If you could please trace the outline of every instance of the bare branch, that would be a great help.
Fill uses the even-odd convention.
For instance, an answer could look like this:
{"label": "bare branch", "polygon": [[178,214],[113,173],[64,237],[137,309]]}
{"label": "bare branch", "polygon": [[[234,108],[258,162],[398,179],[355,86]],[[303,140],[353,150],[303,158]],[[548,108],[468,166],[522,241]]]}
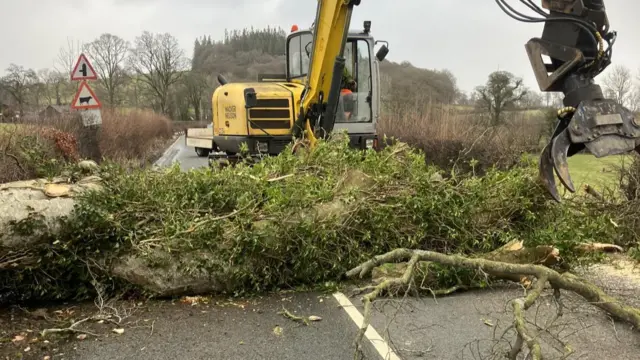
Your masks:
{"label": "bare branch", "polygon": [[109,104],[114,105],[116,102],[116,96],[118,89],[124,85],[127,78],[124,67],[130,45],[123,39],[115,35],[104,33],[98,38],[84,46],[85,51],[91,60],[98,75],[100,82],[107,92]]}
{"label": "bare branch", "polygon": [[371,273],[373,269],[384,264],[409,261],[401,278],[388,279],[375,286],[372,291],[363,297],[364,306],[363,323],[356,339],[356,350],[358,349],[363,333],[369,326],[371,315],[371,303],[384,291],[390,287],[410,286],[414,280],[414,274],[419,262],[435,263],[446,266],[459,267],[471,269],[496,277],[504,279],[512,278],[523,283],[522,278],[533,277],[537,279],[532,292],[524,298],[513,300],[514,322],[513,326],[516,330],[517,336],[514,346],[508,356],[512,359],[516,358],[523,345],[528,345],[531,359],[541,359],[541,352],[539,343],[526,327],[523,312],[533,305],[547,282],[554,290],[554,295],[559,304],[558,317],[562,314],[562,305],[559,301],[560,289],[569,290],[581,296],[591,304],[600,308],[614,317],[629,323],[636,329],[640,329],[640,309],[626,305],[617,299],[608,295],[598,287],[570,273],[560,273],[546,266],[533,263],[522,263],[517,260],[523,260],[520,256],[513,258],[511,262],[505,258],[504,261],[496,261],[486,257],[470,258],[459,255],[446,255],[441,253],[429,251],[404,249],[397,249],[376,257],[352,269],[346,273],[347,278],[364,277]]}
{"label": "bare branch", "polygon": [[59,72],[67,75],[67,78],[69,78],[74,66],[77,59],[80,54],[82,49],[82,45],[80,41],[73,41],[67,37],[67,46],[60,48],[57,59],[56,59],[54,68]]}
{"label": "bare branch", "polygon": [[617,103],[627,106],[630,99],[633,83],[632,82],[632,75],[630,69],[623,65],[615,65],[603,80],[603,84],[608,96],[612,97]]}
{"label": "bare branch", "polygon": [[27,99],[31,95],[34,85],[36,85],[38,81],[38,77],[36,73],[33,69],[26,69],[22,66],[19,66],[15,64],[11,64],[6,70],[8,74],[0,80],[0,86],[11,95],[18,105],[20,109],[21,117],[24,112],[24,107],[27,103]]}
{"label": "bare branch", "polygon": [[155,94],[158,101],[160,110],[163,114],[167,114],[169,93],[172,86],[182,78],[184,70],[188,68],[188,62],[184,56],[184,52],[180,47],[176,38],[167,33],[163,34],[155,34],[145,31],[142,35],[136,38],[129,59],[129,64],[133,70],[137,73],[139,79],[147,85]]}

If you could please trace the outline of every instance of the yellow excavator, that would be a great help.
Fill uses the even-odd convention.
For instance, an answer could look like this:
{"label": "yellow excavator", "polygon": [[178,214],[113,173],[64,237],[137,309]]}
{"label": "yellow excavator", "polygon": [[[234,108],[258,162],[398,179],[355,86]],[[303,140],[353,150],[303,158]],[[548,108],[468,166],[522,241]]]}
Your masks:
{"label": "yellow excavator", "polygon": [[[310,29],[300,30],[295,25],[286,39],[286,73],[282,76],[265,76],[256,83],[229,83],[221,76],[217,77],[221,85],[214,91],[212,99],[213,121],[213,150],[224,155],[210,154],[211,159],[235,157],[244,143],[250,155],[277,154],[294,139],[304,139],[312,148],[318,139],[325,138],[335,130],[346,129],[355,148],[376,147],[375,126],[380,105],[379,62],[383,60],[389,51],[387,42],[374,56],[374,47],[377,43],[370,34],[371,22],[365,21],[362,31],[349,31],[353,8],[360,5],[361,0],[318,0],[315,21]],[[633,113],[614,100],[605,98],[601,88],[593,79],[610,64],[616,32],[610,31],[604,0],[541,0],[542,8],[531,0],[518,0],[536,15],[524,15],[504,0],[494,1],[508,15],[519,21],[531,23],[544,23],[543,36],[531,39],[524,45],[540,89],[544,92],[562,92],[564,107],[558,111],[558,122],[553,136],[540,156],[540,175],[552,197],[560,202],[554,172],[569,191],[576,192],[568,171],[567,158],[586,149],[597,157],[621,154],[635,150],[640,152],[640,124],[634,117]]]}
{"label": "yellow excavator", "polygon": [[[256,158],[266,155],[277,155],[296,138],[305,138],[313,146],[321,128],[328,134],[333,130],[348,132],[353,147],[363,149],[377,147],[376,126],[380,109],[380,79],[379,64],[388,53],[388,42],[375,40],[371,33],[371,21],[365,21],[361,29],[349,31],[352,9],[360,1],[318,1],[316,19],[311,28],[301,29],[295,24],[286,38],[286,68],[284,74],[260,74],[257,82],[232,83],[218,74],[219,87],[212,94],[213,128],[203,129],[188,129],[186,138],[187,146],[195,147],[199,156],[208,156],[211,164],[221,161],[237,161],[244,146],[244,158],[248,156]],[[383,46],[375,53],[373,48],[381,42]]]}

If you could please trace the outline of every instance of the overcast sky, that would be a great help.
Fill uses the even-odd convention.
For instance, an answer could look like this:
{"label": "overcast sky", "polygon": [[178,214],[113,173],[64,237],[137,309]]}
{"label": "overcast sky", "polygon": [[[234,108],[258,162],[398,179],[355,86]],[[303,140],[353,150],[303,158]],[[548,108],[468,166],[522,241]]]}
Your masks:
{"label": "overcast sky", "polygon": [[[52,67],[60,47],[66,45],[68,39],[89,42],[106,31],[131,41],[144,30],[155,32],[169,32],[178,38],[187,55],[191,56],[194,39],[204,34],[216,39],[222,38],[225,29],[239,29],[246,27],[280,26],[288,31],[293,23],[306,28],[313,22],[317,1],[309,0],[1,0],[3,16],[0,25],[3,42],[0,52],[0,71],[4,71],[11,62],[35,69]],[[507,16],[493,0],[362,0],[362,4],[355,9],[351,28],[361,28],[363,20],[371,20],[373,36],[390,42],[389,60],[398,61],[407,60],[419,67],[437,69],[447,68],[455,74],[462,89],[469,90],[485,81],[490,72],[498,69],[510,71],[523,78],[528,86],[538,89],[523,45],[530,39],[541,35],[542,25],[519,22]],[[606,4],[612,29],[619,31],[613,54],[613,64],[624,64],[636,72],[640,65],[638,41],[640,32],[640,24],[637,20],[640,3],[628,0],[607,0]],[[511,4],[531,15],[517,0],[509,0]]]}

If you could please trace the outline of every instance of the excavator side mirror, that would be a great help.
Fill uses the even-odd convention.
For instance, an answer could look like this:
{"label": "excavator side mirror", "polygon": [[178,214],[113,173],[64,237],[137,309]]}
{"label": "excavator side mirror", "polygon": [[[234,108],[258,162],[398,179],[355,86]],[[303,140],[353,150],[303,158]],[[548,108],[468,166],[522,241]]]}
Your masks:
{"label": "excavator side mirror", "polygon": [[246,88],[244,91],[245,104],[245,108],[251,108],[257,106],[257,99],[255,90],[252,88]]}
{"label": "excavator side mirror", "polygon": [[220,73],[217,77],[218,82],[220,85],[224,85],[228,83],[228,80],[221,74]]}
{"label": "excavator side mirror", "polygon": [[383,61],[389,52],[388,46],[384,45],[377,51],[376,56],[376,57],[380,62]]}

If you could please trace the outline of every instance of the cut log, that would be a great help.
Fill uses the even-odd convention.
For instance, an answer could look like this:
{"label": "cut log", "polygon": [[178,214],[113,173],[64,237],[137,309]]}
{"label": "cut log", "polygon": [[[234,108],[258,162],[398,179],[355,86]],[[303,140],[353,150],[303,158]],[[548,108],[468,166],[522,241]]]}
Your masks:
{"label": "cut log", "polygon": [[70,215],[74,207],[74,196],[88,190],[99,190],[101,178],[92,176],[73,184],[66,183],[63,178],[54,178],[53,180],[39,179],[0,184],[0,268],[6,267],[6,261],[11,261],[11,267],[15,267],[21,262],[16,259],[26,260],[25,251],[36,247],[42,235],[47,234],[55,234],[59,229],[58,219]]}

